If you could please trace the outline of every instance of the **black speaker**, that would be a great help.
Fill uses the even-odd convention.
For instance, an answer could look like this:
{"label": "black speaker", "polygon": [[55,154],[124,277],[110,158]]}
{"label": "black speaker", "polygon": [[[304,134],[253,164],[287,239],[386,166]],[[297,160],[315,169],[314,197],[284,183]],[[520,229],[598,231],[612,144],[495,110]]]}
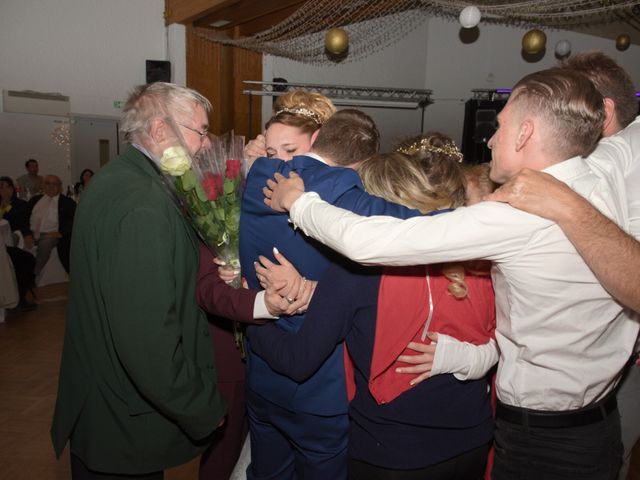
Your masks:
{"label": "black speaker", "polygon": [[464,156],[465,163],[476,164],[491,161],[491,153],[487,146],[487,143],[497,128],[497,115],[506,103],[507,99],[499,100],[484,100],[470,99],[465,104],[465,117],[463,127],[462,145],[461,150]]}
{"label": "black speaker", "polygon": [[169,61],[151,60],[146,60],[146,83],[163,82],[171,82],[171,64]]}
{"label": "black speaker", "polygon": [[488,141],[495,132],[497,127],[497,112],[493,109],[478,109],[475,113],[475,123],[473,137],[474,142],[479,143],[487,143]]}

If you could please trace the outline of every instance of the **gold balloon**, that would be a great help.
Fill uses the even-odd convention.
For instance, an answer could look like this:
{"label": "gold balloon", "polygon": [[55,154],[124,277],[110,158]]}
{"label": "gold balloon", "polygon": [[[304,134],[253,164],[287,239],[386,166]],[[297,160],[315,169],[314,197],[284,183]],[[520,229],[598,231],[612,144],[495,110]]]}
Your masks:
{"label": "gold balloon", "polygon": [[540,53],[545,47],[546,41],[546,37],[545,33],[538,29],[532,29],[525,34],[522,39],[522,47],[525,52],[532,55]]}
{"label": "gold balloon", "polygon": [[616,48],[621,51],[624,51],[628,49],[630,45],[631,40],[629,35],[625,34],[620,34],[616,39]]}
{"label": "gold balloon", "polygon": [[349,39],[348,35],[344,29],[338,28],[332,28],[326,33],[325,38],[325,46],[327,50],[331,53],[336,55],[340,55],[344,53],[348,48],[349,44]]}

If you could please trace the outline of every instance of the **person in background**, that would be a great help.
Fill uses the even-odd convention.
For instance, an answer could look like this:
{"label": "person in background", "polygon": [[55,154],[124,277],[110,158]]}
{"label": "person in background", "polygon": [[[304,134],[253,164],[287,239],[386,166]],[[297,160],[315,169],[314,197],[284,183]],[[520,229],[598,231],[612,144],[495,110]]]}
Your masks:
{"label": "person in background", "polygon": [[72,479],[163,479],[163,469],[180,465],[195,458],[211,444],[211,436],[224,420],[226,405],[217,386],[215,360],[205,314],[198,306],[196,292],[199,257],[198,239],[191,225],[174,201],[159,167],[163,158],[182,144],[192,158],[210,143],[208,138],[210,102],[198,92],[175,84],[157,82],[134,88],[122,112],[121,129],[130,146],[95,175],[79,206],[73,233],[69,299],[58,391],[51,432],[56,455],[60,456],[69,440]]}
{"label": "person in background", "polygon": [[39,165],[37,160],[30,158],[25,163],[25,168],[28,172],[17,179],[18,186],[20,190],[20,194],[21,198],[28,201],[32,196],[44,193],[44,181],[43,177],[39,175]]}
{"label": "person in background", "polygon": [[62,193],[62,183],[60,178],[54,175],[46,175],[44,183],[44,194],[34,196],[29,200],[30,226],[37,249],[34,271],[36,278],[40,273],[49,259],[52,251],[56,246],[60,261],[67,273],[69,273],[71,237],[76,207],[76,202]]}
{"label": "person in background", "polygon": [[[497,323],[496,336],[501,353],[496,384],[498,397],[495,443],[495,459],[492,477],[496,480],[519,478],[572,479],[611,479],[617,476],[621,460],[620,422],[614,388],[634,346],[639,326],[625,315],[623,308],[601,285],[557,224],[496,202],[485,202],[437,216],[416,218],[403,221],[385,217],[365,218],[327,204],[310,191],[301,198],[302,182],[293,175],[265,190],[266,202],[278,211],[289,208],[294,225],[351,259],[363,263],[409,265],[418,263],[483,258],[494,261],[493,275],[496,292]],[[515,86],[506,106],[499,114],[499,128],[488,143],[492,150],[491,179],[502,184],[525,168],[547,171],[582,193],[616,221],[625,219],[624,186],[598,177],[583,159],[595,149],[605,121],[603,97],[586,77],[568,69],[555,68],[524,76]]]}
{"label": "person in background", "polygon": [[90,181],[94,174],[92,170],[87,168],[82,171],[80,175],[80,181],[74,185],[74,194],[78,202],[84,190],[88,187]]}
{"label": "person in background", "polygon": [[6,245],[7,252],[14,266],[19,294],[19,303],[11,312],[18,313],[35,310],[37,304],[27,299],[27,293],[34,287],[34,277],[35,258],[29,251],[33,245],[33,239],[29,224],[29,211],[27,202],[17,197],[13,181],[10,177],[2,176],[0,180],[0,217],[8,222],[12,232],[21,232],[26,250],[10,245]]}
{"label": "person in background", "polygon": [[23,237],[25,249],[30,250],[33,246],[33,239],[29,221],[29,206],[27,202],[19,198],[13,180],[7,176],[2,176],[0,179],[0,211],[1,217],[8,221],[11,227],[11,230],[20,232]]}

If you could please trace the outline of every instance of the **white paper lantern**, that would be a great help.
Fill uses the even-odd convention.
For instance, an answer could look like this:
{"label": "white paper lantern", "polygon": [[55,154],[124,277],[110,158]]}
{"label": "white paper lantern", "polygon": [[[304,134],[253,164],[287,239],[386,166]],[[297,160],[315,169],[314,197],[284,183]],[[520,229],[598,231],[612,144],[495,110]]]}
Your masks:
{"label": "white paper lantern", "polygon": [[569,55],[571,52],[572,45],[571,44],[568,40],[561,40],[556,43],[555,50],[555,52],[556,56],[561,58]]}
{"label": "white paper lantern", "polygon": [[466,6],[461,12],[459,18],[460,23],[463,28],[472,28],[477,26],[480,21],[481,17],[481,13],[477,6]]}

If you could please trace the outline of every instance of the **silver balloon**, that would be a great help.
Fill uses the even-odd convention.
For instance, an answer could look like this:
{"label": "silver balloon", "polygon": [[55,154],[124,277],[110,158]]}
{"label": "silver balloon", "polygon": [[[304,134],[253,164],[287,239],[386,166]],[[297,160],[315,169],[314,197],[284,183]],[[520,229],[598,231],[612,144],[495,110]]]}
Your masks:
{"label": "silver balloon", "polygon": [[478,7],[470,5],[464,8],[461,12],[459,18],[460,23],[463,28],[471,28],[475,27],[479,24],[481,17],[481,13]]}
{"label": "silver balloon", "polygon": [[561,58],[564,57],[568,56],[571,52],[572,45],[571,44],[568,40],[561,40],[556,43],[555,50],[555,52],[556,56]]}

